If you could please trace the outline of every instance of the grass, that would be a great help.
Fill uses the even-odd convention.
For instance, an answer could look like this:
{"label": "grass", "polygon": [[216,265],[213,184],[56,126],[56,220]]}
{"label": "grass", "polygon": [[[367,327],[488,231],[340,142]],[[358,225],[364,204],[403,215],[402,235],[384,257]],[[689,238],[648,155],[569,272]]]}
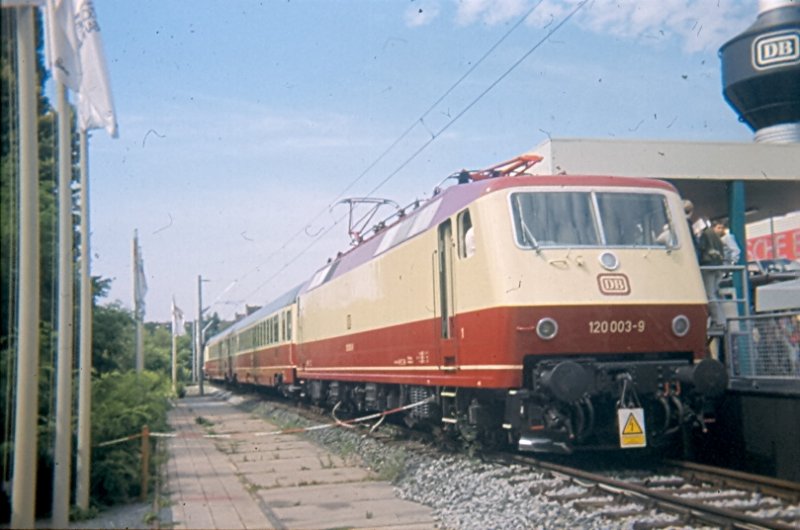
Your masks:
{"label": "grass", "polygon": [[73,505],[70,509],[69,520],[72,521],[83,521],[92,519],[98,516],[99,512],[96,507],[92,506],[86,509],[81,508]]}
{"label": "grass", "polygon": [[214,423],[210,420],[202,416],[197,416],[195,419],[195,423],[202,426],[207,427],[211,427]]}
{"label": "grass", "polygon": [[327,461],[327,462],[323,461],[323,459],[319,457],[320,466],[321,464],[322,469],[331,469],[336,467],[336,466],[330,453],[328,453],[327,455],[326,453]]}
{"label": "grass", "polygon": [[377,476],[378,480],[384,480],[389,482],[393,482],[404,472],[406,461],[406,457],[403,455],[394,455],[382,463],[377,471]]}

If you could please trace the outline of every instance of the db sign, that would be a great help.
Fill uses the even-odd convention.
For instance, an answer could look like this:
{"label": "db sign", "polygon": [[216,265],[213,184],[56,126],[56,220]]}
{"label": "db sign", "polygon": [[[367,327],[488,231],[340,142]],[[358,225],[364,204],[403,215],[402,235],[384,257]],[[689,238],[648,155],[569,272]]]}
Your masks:
{"label": "db sign", "polygon": [[753,64],[755,68],[760,70],[794,64],[800,62],[800,32],[796,31],[786,31],[782,32],[764,35],[753,41]]}
{"label": "db sign", "polygon": [[627,275],[617,273],[615,274],[599,274],[597,277],[598,286],[601,293],[607,295],[626,295],[630,294],[630,286]]}

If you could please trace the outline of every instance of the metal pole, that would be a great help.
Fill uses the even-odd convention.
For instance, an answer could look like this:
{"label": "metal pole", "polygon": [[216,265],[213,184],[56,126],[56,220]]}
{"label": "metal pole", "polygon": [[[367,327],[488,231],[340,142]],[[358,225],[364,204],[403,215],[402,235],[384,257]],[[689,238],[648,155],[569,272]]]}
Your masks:
{"label": "metal pole", "polygon": [[[746,221],[745,215],[746,199],[746,192],[744,182],[740,180],[730,181],[727,187],[728,191],[729,228],[740,247],[741,251],[737,265],[745,265],[747,258]],[[736,274],[734,276],[734,286],[736,293],[736,297],[739,301],[745,299],[745,295],[749,296],[749,293],[745,293],[746,286],[743,283],[743,277]],[[749,308],[737,303],[738,315],[745,315],[749,313]]]}
{"label": "metal pole", "polygon": [[14,439],[15,443],[13,468],[11,528],[33,528],[35,511],[39,361],[39,218],[38,191],[38,146],[36,112],[37,90],[35,72],[36,51],[34,42],[34,7],[16,7],[17,55],[19,103],[20,195],[19,261],[18,310],[18,342]]}
{"label": "metal pole", "polygon": [[191,350],[191,360],[192,382],[195,383],[197,382],[197,347],[196,349],[197,341],[197,331],[198,327],[196,322],[192,322],[192,331]]}
{"label": "metal pole", "polygon": [[770,254],[767,258],[773,259],[777,259],[776,250],[776,246],[777,248],[775,236],[774,217],[769,217],[770,233]]}
{"label": "metal pole", "polygon": [[[176,362],[177,354],[177,338],[176,331],[174,328],[172,331],[172,341],[171,364],[172,388],[173,393],[177,393],[177,360]],[[173,320],[174,323],[174,317]]]}
{"label": "metal pole", "polygon": [[145,501],[148,495],[149,473],[150,447],[150,433],[148,425],[144,425],[142,431],[141,454],[142,452],[141,471],[141,481],[140,500]]}
{"label": "metal pole", "polygon": [[56,403],[53,498],[52,505],[52,523],[55,528],[66,528],[69,521],[72,421],[73,312],[74,290],[73,266],[72,203],[71,177],[72,173],[71,146],[71,125],[70,114],[65,87],[60,82],[56,82],[58,125],[59,191],[59,265]]}
{"label": "metal pole", "polygon": [[202,276],[198,274],[198,296],[197,339],[197,348],[199,361],[198,362],[198,370],[199,392],[201,396],[204,395],[204,379],[203,366],[204,362],[203,347],[203,335],[202,331],[203,327],[202,312]]}
{"label": "metal pole", "polygon": [[89,203],[88,152],[88,140],[86,130],[80,130],[81,213],[81,267],[79,369],[79,389],[76,476],[76,504],[81,509],[88,510],[89,506],[91,456],[91,393],[93,301],[90,271],[91,263]]}
{"label": "metal pole", "polygon": [[143,346],[142,342],[143,338],[142,311],[140,305],[139,293],[141,288],[140,283],[140,264],[141,256],[139,255],[138,230],[135,230],[133,244],[133,274],[134,306],[135,330],[136,370],[137,374],[142,373],[144,369]]}

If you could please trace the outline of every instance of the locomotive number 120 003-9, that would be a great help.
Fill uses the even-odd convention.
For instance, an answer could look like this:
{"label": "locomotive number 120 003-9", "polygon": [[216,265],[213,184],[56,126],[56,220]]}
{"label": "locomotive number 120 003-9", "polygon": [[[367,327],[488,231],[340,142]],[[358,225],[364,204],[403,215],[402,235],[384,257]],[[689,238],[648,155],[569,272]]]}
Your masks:
{"label": "locomotive number 120 003-9", "polygon": [[630,320],[594,320],[589,322],[589,333],[594,334],[639,333],[643,333],[645,330],[645,321],[643,320],[634,321]]}

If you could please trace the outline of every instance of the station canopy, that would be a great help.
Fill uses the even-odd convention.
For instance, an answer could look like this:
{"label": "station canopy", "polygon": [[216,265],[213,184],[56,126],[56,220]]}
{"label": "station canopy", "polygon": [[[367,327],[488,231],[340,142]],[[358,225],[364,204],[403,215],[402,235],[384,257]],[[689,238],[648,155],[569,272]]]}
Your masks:
{"label": "station canopy", "polygon": [[544,158],[527,172],[535,174],[609,175],[659,178],[671,182],[684,198],[693,200],[696,216],[711,219],[724,219],[729,216],[728,183],[736,180],[744,182],[746,222],[752,222],[800,210],[800,144],[667,141],[565,138],[547,140],[531,151]]}

